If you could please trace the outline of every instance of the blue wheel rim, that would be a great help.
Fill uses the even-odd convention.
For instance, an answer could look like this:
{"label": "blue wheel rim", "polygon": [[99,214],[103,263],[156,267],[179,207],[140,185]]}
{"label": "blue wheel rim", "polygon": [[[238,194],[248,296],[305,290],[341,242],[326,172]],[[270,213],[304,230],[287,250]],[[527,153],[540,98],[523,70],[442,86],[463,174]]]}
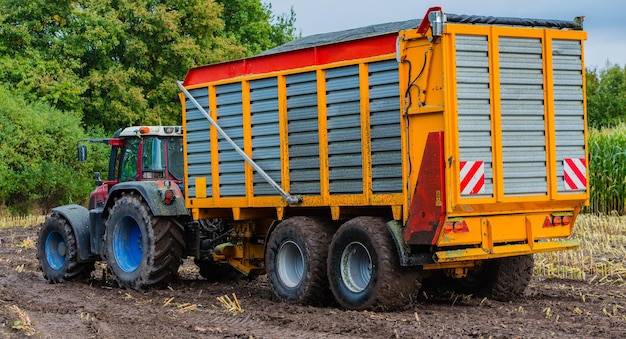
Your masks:
{"label": "blue wheel rim", "polygon": [[140,227],[134,218],[128,215],[122,217],[114,231],[112,245],[115,258],[117,263],[122,270],[126,272],[132,272],[136,270],[141,263],[143,255],[142,235]]}
{"label": "blue wheel rim", "polygon": [[58,271],[58,270],[62,269],[65,264],[66,258],[66,245],[63,236],[60,232],[55,230],[55,231],[50,232],[46,238],[45,245],[45,249],[46,259],[51,268]]}

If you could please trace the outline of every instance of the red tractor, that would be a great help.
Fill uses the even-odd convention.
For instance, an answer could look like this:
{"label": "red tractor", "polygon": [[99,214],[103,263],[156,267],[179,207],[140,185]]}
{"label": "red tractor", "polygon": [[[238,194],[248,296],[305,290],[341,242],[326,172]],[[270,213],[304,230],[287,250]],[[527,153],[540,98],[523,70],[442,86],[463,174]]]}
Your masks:
{"label": "red tractor", "polygon": [[[202,263],[202,255],[199,250],[200,236],[208,234],[195,229],[187,232],[184,225],[191,219],[185,206],[182,188],[184,174],[182,132],[180,126],[147,126],[143,127],[131,127],[118,131],[112,139],[88,141],[105,143],[111,146],[107,180],[102,180],[99,173],[95,174],[97,188],[91,193],[87,208],[74,204],[54,208],[42,227],[38,244],[38,258],[44,276],[51,284],[83,276],[89,276],[96,261],[106,261],[112,274],[121,286],[138,289],[167,280],[177,271],[183,257],[192,254],[197,258],[197,263],[202,267],[211,263]],[[86,146],[81,144],[78,148],[79,160],[84,161],[86,157]],[[191,236],[193,242],[187,242]]]}

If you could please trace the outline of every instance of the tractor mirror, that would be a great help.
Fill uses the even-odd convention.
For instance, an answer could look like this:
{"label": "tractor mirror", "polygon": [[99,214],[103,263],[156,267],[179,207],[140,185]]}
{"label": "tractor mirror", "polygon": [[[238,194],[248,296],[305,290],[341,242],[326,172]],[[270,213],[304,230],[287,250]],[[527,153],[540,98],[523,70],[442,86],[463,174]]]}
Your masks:
{"label": "tractor mirror", "polygon": [[87,147],[84,145],[79,145],[77,149],[78,149],[78,161],[81,162],[85,162],[87,159]]}

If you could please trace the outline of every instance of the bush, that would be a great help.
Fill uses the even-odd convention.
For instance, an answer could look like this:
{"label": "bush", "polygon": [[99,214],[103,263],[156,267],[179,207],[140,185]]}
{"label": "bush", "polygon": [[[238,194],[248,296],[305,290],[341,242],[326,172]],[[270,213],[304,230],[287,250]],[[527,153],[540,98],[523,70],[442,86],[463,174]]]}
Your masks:
{"label": "bush", "polygon": [[84,201],[94,184],[89,173],[94,167],[96,160],[80,164],[76,159],[76,145],[79,140],[87,138],[81,126],[81,115],[61,112],[43,103],[31,103],[0,85],[0,132],[3,138],[0,148],[0,205],[5,205],[13,214],[29,214],[39,207],[45,212],[57,205]]}

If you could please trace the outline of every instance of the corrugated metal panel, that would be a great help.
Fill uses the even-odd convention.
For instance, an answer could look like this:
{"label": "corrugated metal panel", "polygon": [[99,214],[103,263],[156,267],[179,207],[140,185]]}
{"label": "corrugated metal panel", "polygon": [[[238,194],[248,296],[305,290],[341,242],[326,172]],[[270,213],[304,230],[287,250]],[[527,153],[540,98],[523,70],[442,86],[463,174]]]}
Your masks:
{"label": "corrugated metal panel", "polygon": [[[280,133],[278,106],[278,88],[277,77],[251,81],[250,84],[250,98],[252,133],[252,157],[261,168],[279,185],[281,184]],[[263,195],[277,195],[276,190],[269,184],[265,180],[261,175],[255,172],[254,177],[254,195],[258,196]]]}
{"label": "corrugated metal panel", "polygon": [[321,194],[320,181],[319,137],[318,124],[318,105],[316,72],[308,72],[286,76],[287,94],[288,132],[289,152],[290,186],[290,194],[308,194],[317,195]]}
{"label": "corrugated metal panel", "polygon": [[[217,122],[224,131],[239,147],[243,149],[243,128],[241,83],[234,83],[232,84],[221,85],[216,87]],[[245,183],[244,160],[221,135],[218,139],[219,165],[220,195],[225,197],[232,196],[245,196]]]}
{"label": "corrugated metal panel", "polygon": [[[188,100],[186,102],[186,113],[185,117],[186,121],[187,143],[188,181],[188,190],[187,195],[190,197],[196,197],[196,187],[195,178],[200,177],[207,178],[207,186],[206,191],[208,196],[212,196],[211,181],[211,147],[209,138],[210,132],[210,124],[203,114]],[[190,93],[207,112],[209,108],[208,88],[205,87],[191,90]]]}
{"label": "corrugated metal panel", "polygon": [[362,175],[362,159],[361,136],[359,77],[359,65],[355,65],[326,70],[326,81],[328,144],[328,155],[330,190],[330,194],[357,194],[363,192]]}
{"label": "corrugated metal panel", "polygon": [[395,60],[372,63],[368,64],[369,78],[370,122],[372,174],[372,192],[376,194],[391,193],[402,193],[401,139],[400,114],[400,103],[398,65]]}
{"label": "corrugated metal panel", "polygon": [[554,84],[554,97],[556,140],[556,160],[558,189],[559,193],[581,193],[585,190],[569,190],[565,189],[563,161],[567,158],[585,158],[584,119],[583,85],[582,48],[580,41],[560,40],[554,39],[552,45]]}
{"label": "corrugated metal panel", "polygon": [[490,86],[488,49],[487,36],[456,35],[456,60],[457,68],[456,73],[458,114],[459,148],[460,161],[482,161],[484,166],[485,183],[484,190],[479,194],[464,194],[463,197],[478,197],[493,196],[494,188],[492,142]]}
{"label": "corrugated metal panel", "polygon": [[534,38],[517,38],[499,37],[499,43],[502,146],[504,189],[504,196],[529,195],[547,195],[547,157],[545,124],[542,43],[540,39]]}

